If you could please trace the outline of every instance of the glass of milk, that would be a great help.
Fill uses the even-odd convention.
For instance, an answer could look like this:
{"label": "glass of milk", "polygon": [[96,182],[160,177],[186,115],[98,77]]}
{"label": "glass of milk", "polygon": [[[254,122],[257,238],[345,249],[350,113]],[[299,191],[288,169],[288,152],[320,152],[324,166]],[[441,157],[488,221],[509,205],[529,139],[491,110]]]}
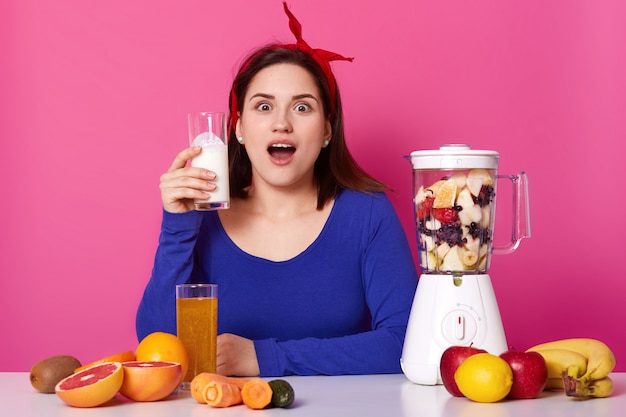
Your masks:
{"label": "glass of milk", "polygon": [[191,167],[201,167],[215,172],[216,176],[214,182],[216,189],[211,192],[208,200],[194,200],[196,210],[209,210],[226,209],[230,206],[229,183],[228,154],[228,141],[226,125],[226,115],[222,112],[200,112],[188,114],[188,121],[190,146],[198,146],[202,147],[202,152],[191,161]]}

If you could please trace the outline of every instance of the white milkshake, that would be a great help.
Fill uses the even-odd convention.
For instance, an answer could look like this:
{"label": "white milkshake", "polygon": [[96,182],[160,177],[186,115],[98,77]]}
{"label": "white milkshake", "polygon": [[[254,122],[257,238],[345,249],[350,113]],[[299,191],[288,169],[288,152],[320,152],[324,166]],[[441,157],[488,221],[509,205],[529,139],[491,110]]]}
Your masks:
{"label": "white milkshake", "polygon": [[202,152],[197,156],[191,160],[191,166],[204,168],[215,172],[216,176],[214,182],[216,189],[210,192],[210,197],[205,200],[195,200],[194,202],[197,210],[209,210],[229,208],[230,203],[229,192],[228,146],[219,138],[210,132],[203,132],[192,141],[192,146],[202,146]]}

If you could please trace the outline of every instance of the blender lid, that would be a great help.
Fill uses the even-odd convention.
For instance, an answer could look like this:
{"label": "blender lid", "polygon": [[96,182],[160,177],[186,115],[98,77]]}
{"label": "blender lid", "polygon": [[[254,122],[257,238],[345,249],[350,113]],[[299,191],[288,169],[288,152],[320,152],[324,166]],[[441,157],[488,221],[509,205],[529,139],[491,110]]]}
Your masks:
{"label": "blender lid", "polygon": [[499,153],[495,151],[487,150],[472,150],[468,144],[444,144],[437,150],[429,150],[413,151],[410,155],[410,160],[414,169],[471,169],[475,168],[492,169],[496,170],[498,165]]}

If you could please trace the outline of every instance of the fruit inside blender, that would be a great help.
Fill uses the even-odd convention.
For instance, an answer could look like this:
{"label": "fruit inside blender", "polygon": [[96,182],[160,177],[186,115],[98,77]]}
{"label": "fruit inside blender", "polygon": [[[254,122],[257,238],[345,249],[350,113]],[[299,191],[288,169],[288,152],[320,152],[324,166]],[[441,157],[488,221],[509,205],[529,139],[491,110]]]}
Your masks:
{"label": "fruit inside blender", "polygon": [[495,208],[495,171],[483,169],[449,171],[435,170],[424,170],[417,176],[415,184],[416,191],[414,201],[417,230],[419,263],[422,273],[469,274],[485,274],[489,267],[493,232],[493,216]]}

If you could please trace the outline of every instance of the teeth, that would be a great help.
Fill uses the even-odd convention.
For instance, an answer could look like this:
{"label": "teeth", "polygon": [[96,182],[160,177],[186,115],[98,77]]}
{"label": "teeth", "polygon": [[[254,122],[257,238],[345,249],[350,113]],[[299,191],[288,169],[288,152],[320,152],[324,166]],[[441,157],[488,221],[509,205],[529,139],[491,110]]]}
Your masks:
{"label": "teeth", "polygon": [[286,144],[276,143],[278,144],[272,144],[271,147],[276,148],[290,148],[293,146]]}

